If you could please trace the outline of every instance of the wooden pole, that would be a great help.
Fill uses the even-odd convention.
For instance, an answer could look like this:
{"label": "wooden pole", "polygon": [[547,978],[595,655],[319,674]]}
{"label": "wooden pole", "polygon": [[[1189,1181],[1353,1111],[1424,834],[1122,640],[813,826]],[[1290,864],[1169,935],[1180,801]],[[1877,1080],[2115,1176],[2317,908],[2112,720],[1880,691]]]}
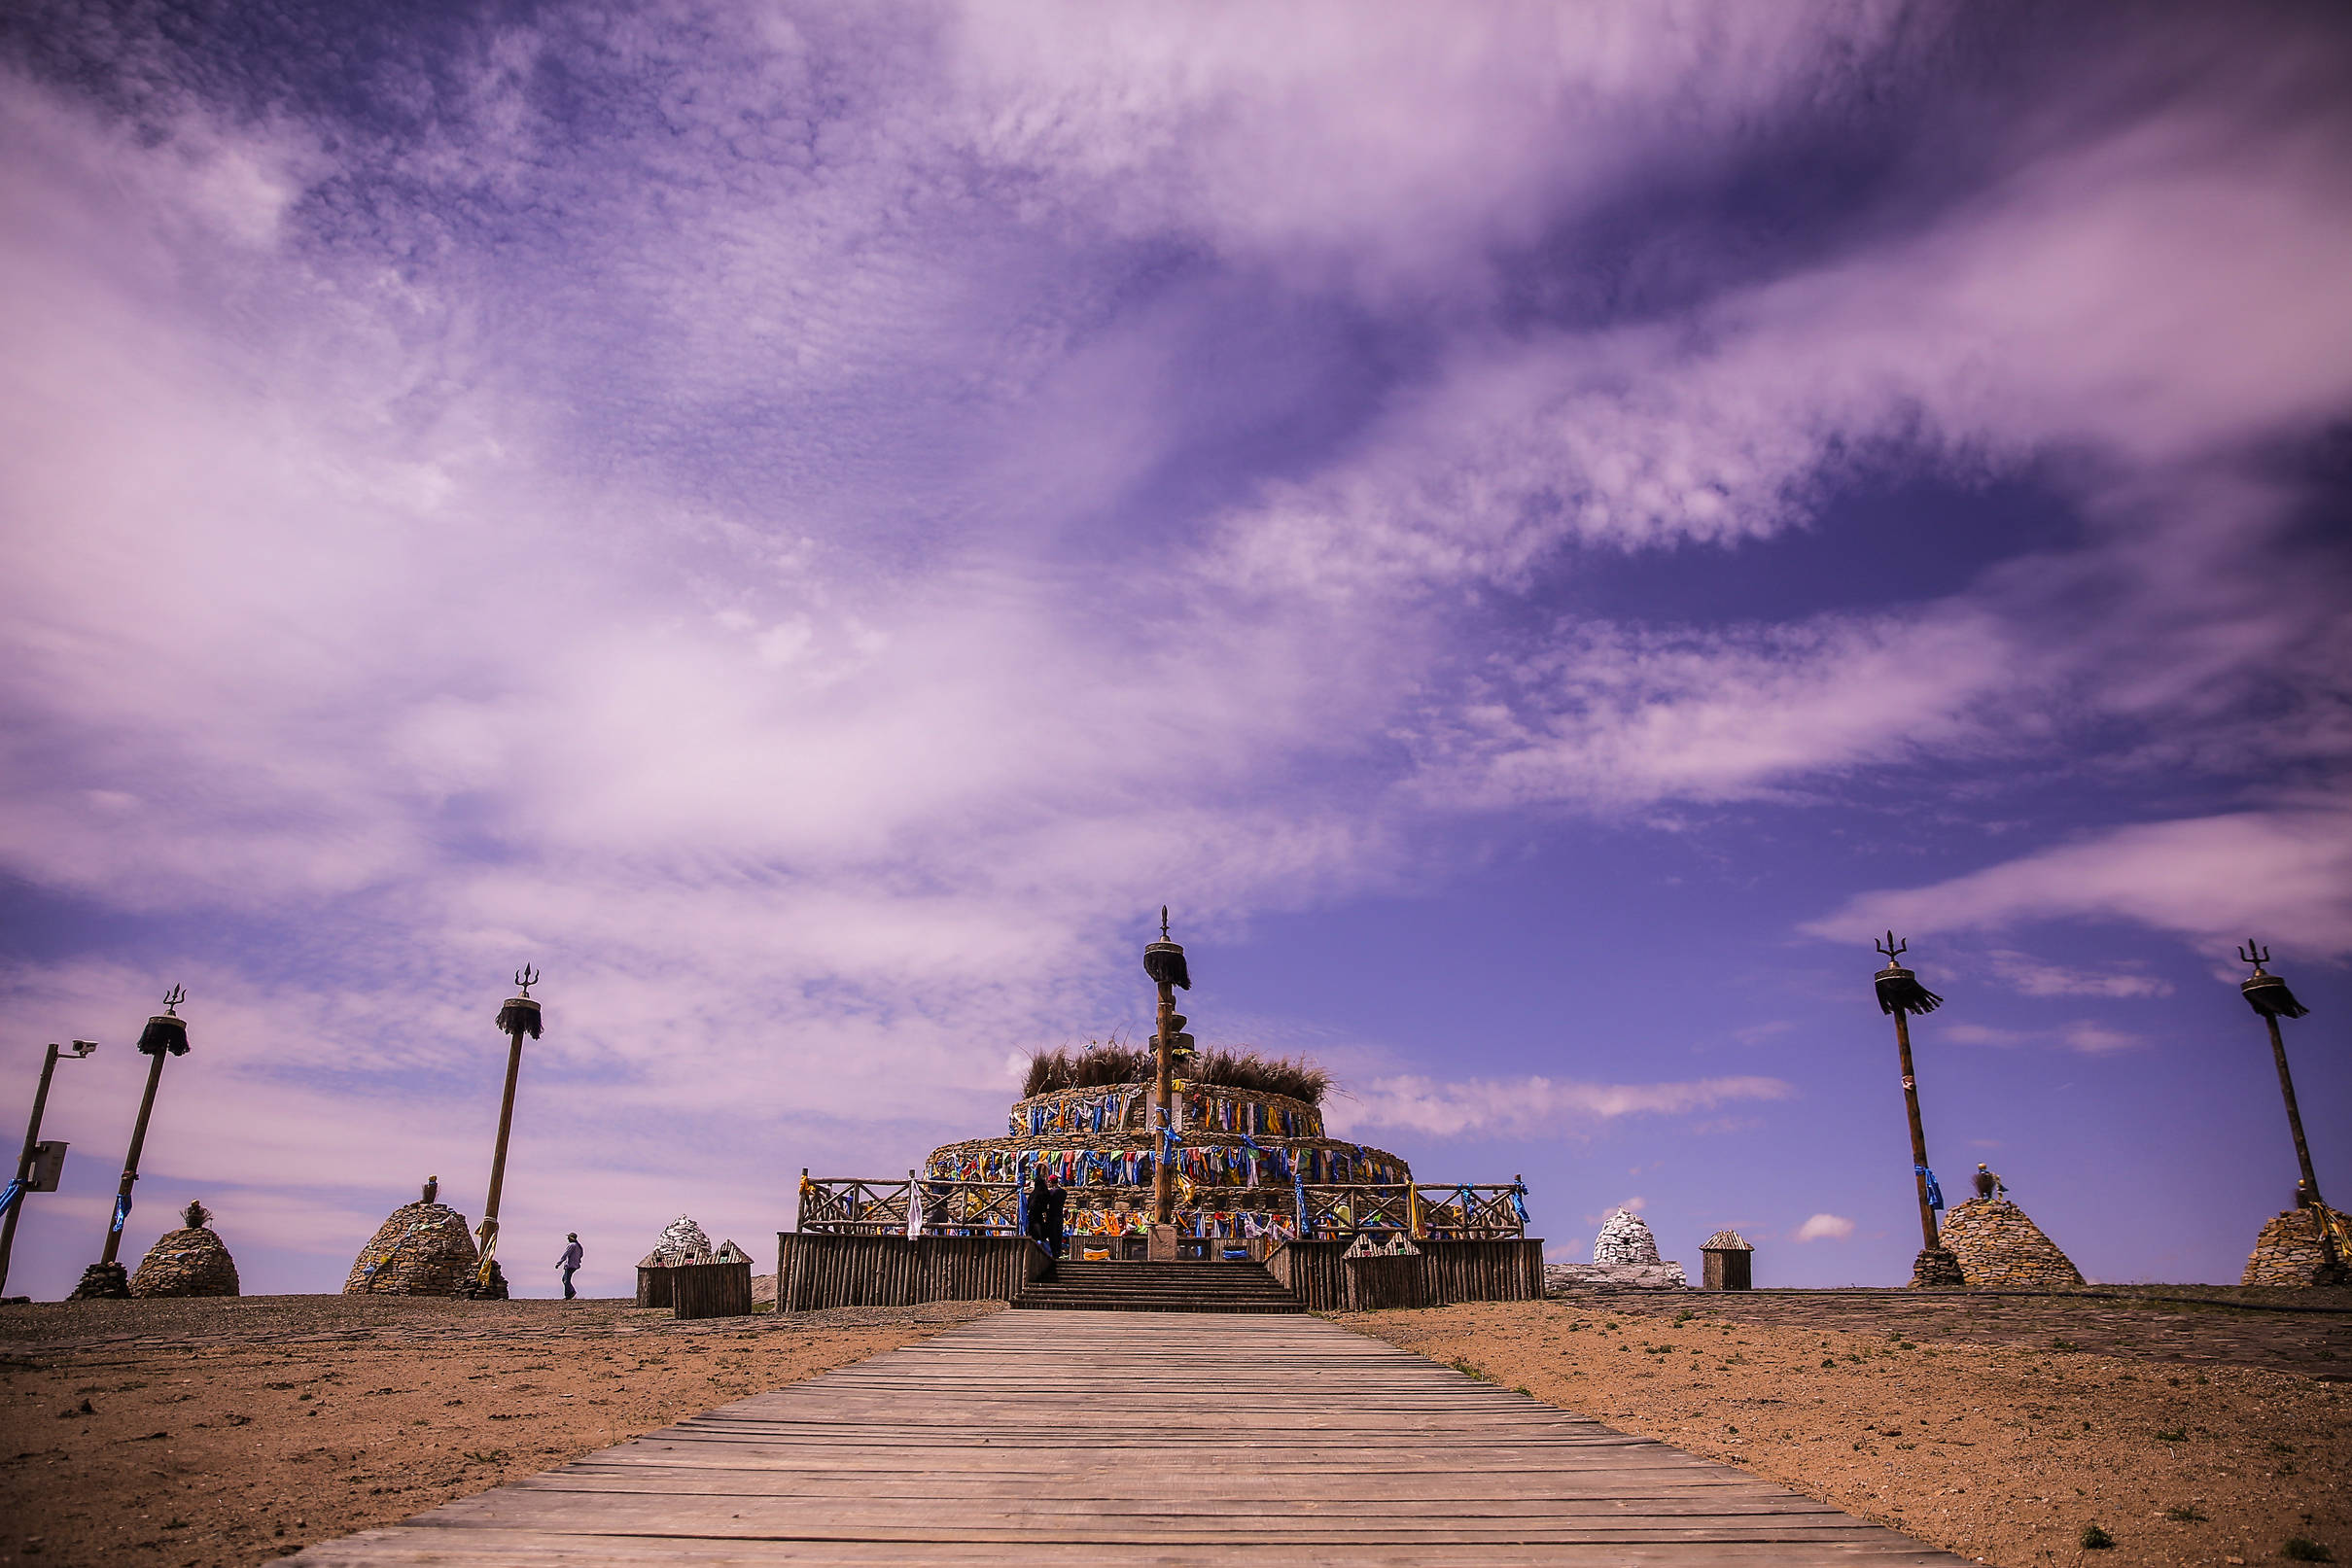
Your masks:
{"label": "wooden pole", "polygon": [[524,1029],[518,1026],[509,1031],[510,1047],[484,1215],[479,1227],[481,1247],[476,1283],[486,1287],[491,1281],[504,1174],[523,1045]]}
{"label": "wooden pole", "polygon": [[1914,1176],[1924,1247],[1930,1251],[1940,1247],[1940,1237],[1928,1190],[1927,1159],[1906,1012],[1898,1007],[1893,1013],[1913,1153],[1914,1157]]}
{"label": "wooden pole", "polygon": [[2299,1163],[2301,1179],[2313,1206],[2323,1205],[2299,1113],[2278,1020],[2275,1014],[2265,1012],[2264,1016]]}
{"label": "wooden pole", "polygon": [[119,1188],[117,1204],[110,1214],[109,1228],[100,1264],[111,1265],[117,1262],[122,1231],[114,1216],[123,1211],[124,1202],[131,1195],[166,1052],[158,1048],[154,1053]]}
{"label": "wooden pole", "polygon": [[42,1122],[55,1065],[59,1058],[59,1047],[52,1042],[47,1048],[27,1129],[16,1173],[19,1187],[17,1199],[0,1224],[0,1294],[4,1294],[14,1238],[26,1196],[24,1185],[30,1181]]}
{"label": "wooden pole", "polygon": [[[1172,1128],[1172,1042],[1175,1006],[1173,982],[1166,980],[1157,982],[1157,1021],[1155,1038],[1155,1088],[1160,1129]],[[1154,1158],[1154,1222],[1159,1225],[1173,1224],[1174,1175],[1165,1134],[1160,1135]]]}

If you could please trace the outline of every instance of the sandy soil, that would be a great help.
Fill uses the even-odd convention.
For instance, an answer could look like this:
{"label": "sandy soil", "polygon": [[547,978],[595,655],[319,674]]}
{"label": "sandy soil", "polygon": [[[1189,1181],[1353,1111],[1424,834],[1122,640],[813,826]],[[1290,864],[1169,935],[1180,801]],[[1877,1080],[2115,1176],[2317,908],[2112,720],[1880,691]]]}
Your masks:
{"label": "sandy soil", "polygon": [[0,1564],[151,1564],[192,1568],[251,1564],[531,1474],[755,1391],[778,1386],[920,1339],[998,1307],[991,1303],[685,1322],[620,1302],[471,1304],[383,1298],[264,1297],[224,1301],[49,1304],[0,1307]]}
{"label": "sandy soil", "polygon": [[[1338,1321],[1563,1407],[1742,1468],[1953,1551],[2006,1568],[2282,1562],[2294,1539],[2352,1561],[2352,1385],[2337,1381],[2335,1351],[2352,1326],[2341,1317],[2052,1298],[1971,1307],[1892,1298],[1874,1311],[1869,1295],[1812,1300],[1632,1294],[1343,1315]],[[2083,1551],[2083,1530],[2096,1523],[2114,1546]]]}

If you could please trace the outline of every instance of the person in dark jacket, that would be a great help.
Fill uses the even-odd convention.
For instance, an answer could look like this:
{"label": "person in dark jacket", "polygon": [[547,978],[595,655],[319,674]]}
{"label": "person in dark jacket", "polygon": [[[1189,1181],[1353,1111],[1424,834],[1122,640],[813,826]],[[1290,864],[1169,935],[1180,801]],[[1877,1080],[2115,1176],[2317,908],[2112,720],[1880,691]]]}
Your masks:
{"label": "person in dark jacket", "polygon": [[1045,1218],[1043,1241],[1050,1255],[1058,1259],[1062,1254],[1065,1242],[1065,1213],[1068,1195],[1056,1174],[1049,1177],[1045,1200]]}
{"label": "person in dark jacket", "polygon": [[584,1254],[577,1233],[569,1233],[567,1246],[559,1260],[557,1267],[562,1274],[563,1295],[566,1300],[575,1299],[574,1275],[581,1266]]}

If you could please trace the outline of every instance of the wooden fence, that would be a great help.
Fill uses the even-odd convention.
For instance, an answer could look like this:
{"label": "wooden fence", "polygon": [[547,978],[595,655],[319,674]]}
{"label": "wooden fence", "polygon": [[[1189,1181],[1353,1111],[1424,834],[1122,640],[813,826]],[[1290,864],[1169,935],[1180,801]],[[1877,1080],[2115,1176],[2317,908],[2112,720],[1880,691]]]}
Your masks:
{"label": "wooden fence", "polygon": [[909,1306],[930,1301],[1009,1300],[1045,1270],[1045,1255],[1035,1243],[1017,1237],[922,1237],[787,1232],[779,1235],[778,1311],[798,1311],[852,1306]]}
{"label": "wooden fence", "polygon": [[1319,1240],[1288,1241],[1275,1248],[1265,1267],[1312,1311],[1362,1310],[1389,1307],[1449,1305],[1459,1302],[1539,1300],[1542,1296],[1542,1241],[1534,1239],[1427,1240],[1420,1243],[1420,1256],[1344,1259],[1345,1241]]}
{"label": "wooden fence", "polygon": [[1018,1237],[1023,1234],[1021,1183],[917,1177],[910,1171],[907,1179],[812,1178],[804,1167],[800,1182],[795,1231],[800,1234],[883,1236],[909,1234],[909,1203],[918,1205],[918,1232],[929,1237]]}
{"label": "wooden fence", "polygon": [[695,1262],[669,1269],[669,1292],[675,1319],[686,1319],[750,1315],[754,1309],[750,1261],[736,1262]]}

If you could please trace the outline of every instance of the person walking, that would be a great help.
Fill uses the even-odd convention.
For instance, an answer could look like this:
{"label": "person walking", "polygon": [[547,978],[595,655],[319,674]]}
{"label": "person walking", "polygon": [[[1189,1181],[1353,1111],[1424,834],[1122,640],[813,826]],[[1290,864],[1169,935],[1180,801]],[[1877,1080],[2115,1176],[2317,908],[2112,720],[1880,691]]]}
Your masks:
{"label": "person walking", "polygon": [[568,1244],[556,1266],[562,1273],[563,1297],[567,1300],[575,1299],[577,1294],[574,1284],[574,1275],[582,1264],[584,1253],[577,1233],[568,1233]]}

